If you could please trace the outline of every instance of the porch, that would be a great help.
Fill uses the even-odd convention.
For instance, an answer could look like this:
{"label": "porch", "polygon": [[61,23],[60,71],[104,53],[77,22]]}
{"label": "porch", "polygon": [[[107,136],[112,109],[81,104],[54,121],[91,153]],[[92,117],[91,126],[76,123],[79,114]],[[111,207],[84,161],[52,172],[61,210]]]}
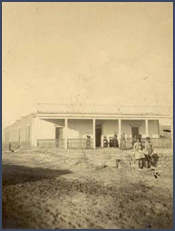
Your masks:
{"label": "porch", "polygon": [[[83,149],[87,148],[86,142],[88,134],[90,136],[90,140],[88,148],[103,148],[103,139],[105,135],[109,141],[110,137],[114,137],[114,133],[118,134],[117,135],[118,141],[120,140],[120,137],[124,132],[127,143],[128,149],[132,147],[132,138],[136,135],[141,134],[143,144],[146,137],[150,136],[152,142],[155,147],[172,147],[172,142],[171,138],[160,137],[159,130],[159,119],[127,118],[118,118],[114,119],[108,118],[88,118],[84,119],[80,118],[73,118],[52,119],[46,118],[48,119],[42,119],[42,126],[38,129],[42,131],[42,136],[39,136],[37,140],[37,146],[42,147],[52,147],[70,149]],[[47,127],[47,136],[45,135],[46,131],[43,127]],[[50,132],[48,132],[48,128],[50,128]],[[48,134],[52,135],[49,138]]]}

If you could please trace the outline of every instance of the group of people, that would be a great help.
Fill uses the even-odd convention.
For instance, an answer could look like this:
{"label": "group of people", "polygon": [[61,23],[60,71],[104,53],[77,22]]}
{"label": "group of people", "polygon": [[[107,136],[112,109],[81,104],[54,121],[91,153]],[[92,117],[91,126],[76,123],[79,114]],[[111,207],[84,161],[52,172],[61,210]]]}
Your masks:
{"label": "group of people", "polygon": [[142,143],[139,139],[138,137],[135,143],[134,141],[134,143],[133,148],[135,152],[135,157],[137,164],[138,169],[141,170],[145,165],[148,168],[152,167],[151,166],[151,164],[154,152],[153,151],[153,146],[150,140],[150,137],[147,137],[145,140],[144,149]]}
{"label": "group of people", "polygon": [[127,150],[127,148],[125,134],[123,133],[120,138],[120,142],[118,141],[118,137],[116,132],[115,131],[114,137],[110,137],[109,142],[106,137],[107,136],[104,136],[103,143],[103,147],[109,147],[107,146],[111,147],[115,147],[118,148],[118,147],[122,150]]}
{"label": "group of people", "polygon": [[[150,168],[152,163],[155,162],[154,157],[153,146],[150,140],[150,137],[146,137],[144,145],[143,146],[142,139],[142,135],[140,134],[136,135],[138,136],[133,137],[132,143],[132,147],[135,153],[135,158],[138,169],[140,170],[144,167]],[[126,140],[124,132],[121,136],[119,140],[116,132],[115,132],[113,137],[110,137],[109,142],[106,136],[104,136],[103,143],[103,147],[114,147],[119,148],[122,150],[127,150]],[[89,148],[91,147],[91,137],[88,133],[86,141],[86,147]]]}

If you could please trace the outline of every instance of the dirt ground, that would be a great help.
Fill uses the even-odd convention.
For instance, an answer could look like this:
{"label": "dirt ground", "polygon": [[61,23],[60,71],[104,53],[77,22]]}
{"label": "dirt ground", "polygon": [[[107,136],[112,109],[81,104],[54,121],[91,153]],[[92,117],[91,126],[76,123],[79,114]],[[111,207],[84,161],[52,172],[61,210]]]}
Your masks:
{"label": "dirt ground", "polygon": [[[169,149],[167,150],[157,150],[159,157],[158,165],[156,169],[157,175],[152,171],[145,168],[141,171],[135,168],[134,155],[133,151],[122,151],[115,149],[101,149],[97,150],[49,150],[19,151],[12,153],[3,152],[2,155],[2,225],[3,229],[100,229],[173,229],[173,151]],[[121,159],[121,165],[116,169],[116,159]]]}

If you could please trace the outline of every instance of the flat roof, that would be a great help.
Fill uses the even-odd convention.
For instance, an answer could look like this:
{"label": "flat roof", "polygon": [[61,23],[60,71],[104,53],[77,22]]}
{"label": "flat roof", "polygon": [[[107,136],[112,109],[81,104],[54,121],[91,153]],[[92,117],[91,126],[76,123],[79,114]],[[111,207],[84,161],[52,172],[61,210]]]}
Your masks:
{"label": "flat roof", "polygon": [[169,106],[126,106],[120,105],[122,106],[116,105],[102,105],[78,104],[60,104],[40,103],[42,104],[38,104],[37,113],[40,114],[52,114],[81,115],[129,115],[134,115],[139,116],[137,115],[146,116],[173,116],[173,108]]}

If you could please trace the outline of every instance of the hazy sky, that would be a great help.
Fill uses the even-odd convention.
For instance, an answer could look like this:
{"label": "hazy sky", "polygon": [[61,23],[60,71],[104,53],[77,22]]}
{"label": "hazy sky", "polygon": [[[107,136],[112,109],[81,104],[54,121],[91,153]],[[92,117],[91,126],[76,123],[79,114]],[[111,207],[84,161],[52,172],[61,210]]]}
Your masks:
{"label": "hazy sky", "polygon": [[52,3],[3,3],[2,8],[2,102],[2,121],[3,127],[24,115],[33,111],[38,102],[71,103],[81,102],[99,104],[142,105],[172,105],[173,101],[173,3]]}

